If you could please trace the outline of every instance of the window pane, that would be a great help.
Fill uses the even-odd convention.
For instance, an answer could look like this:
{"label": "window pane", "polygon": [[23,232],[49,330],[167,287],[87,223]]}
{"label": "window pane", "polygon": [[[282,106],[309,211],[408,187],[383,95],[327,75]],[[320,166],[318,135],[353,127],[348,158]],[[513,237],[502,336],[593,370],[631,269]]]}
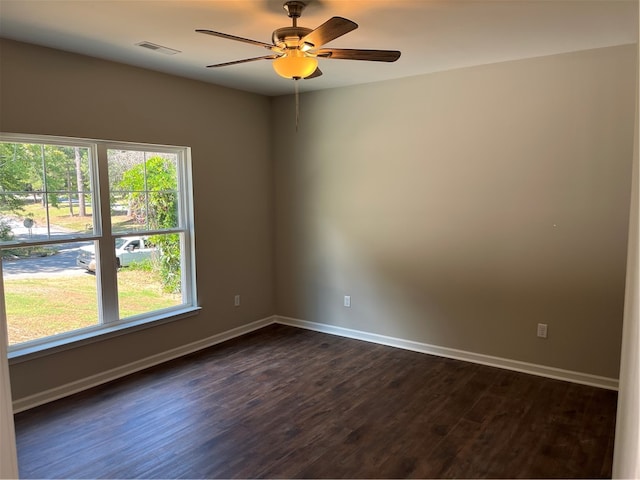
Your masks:
{"label": "window pane", "polygon": [[[85,194],[84,203],[80,203],[78,194],[73,192],[69,193],[64,192],[64,196],[58,193],[54,194],[48,194],[46,197],[46,206],[34,210],[35,215],[34,217],[36,228],[43,224],[49,223],[49,233],[50,238],[63,238],[74,237],[93,234],[93,223],[91,213],[91,207]],[[79,215],[80,210],[84,211],[84,215]],[[42,229],[44,234],[45,227],[43,225]]]}
{"label": "window pane", "polygon": [[64,238],[71,238],[93,233],[93,226],[91,206],[91,192],[89,176],[90,153],[88,148],[84,147],[13,143],[0,142],[0,220],[4,225],[5,235],[0,235],[0,242],[11,243],[9,229],[13,234],[13,240],[23,242],[48,240],[53,237]]}
{"label": "window pane", "polygon": [[108,150],[112,229],[114,233],[141,232],[152,230],[173,229],[179,227],[179,196],[177,168],[178,156],[173,153],[165,153],[122,150]]}
{"label": "window pane", "polygon": [[5,302],[8,326],[9,345],[40,339],[48,336],[65,333],[86,327],[97,325],[99,320],[97,297],[96,277],[77,265],[76,260],[81,247],[92,247],[94,242],[77,242],[42,246],[7,248],[1,249]]}
{"label": "window pane", "polygon": [[182,258],[181,234],[167,234],[166,235],[140,236],[121,237],[116,240],[116,254],[121,268],[118,271],[118,287],[120,318],[124,318],[176,306],[183,304],[182,295]]}
{"label": "window pane", "polygon": [[89,149],[85,147],[63,146],[43,145],[42,148],[43,159],[46,182],[45,188],[49,192],[62,192],[83,190],[87,190],[89,186],[88,178],[89,172]]}

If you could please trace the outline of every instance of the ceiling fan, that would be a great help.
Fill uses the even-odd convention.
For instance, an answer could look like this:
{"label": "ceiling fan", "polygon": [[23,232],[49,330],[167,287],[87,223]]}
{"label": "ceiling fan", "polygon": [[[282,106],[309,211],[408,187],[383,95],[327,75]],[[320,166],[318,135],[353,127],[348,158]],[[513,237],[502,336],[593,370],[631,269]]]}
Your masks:
{"label": "ceiling fan", "polygon": [[274,70],[282,77],[296,80],[316,78],[323,74],[318,67],[318,58],[373,61],[384,62],[394,62],[401,56],[401,51],[391,50],[346,49],[326,48],[321,48],[327,43],[357,28],[357,24],[350,20],[340,17],[332,17],[314,30],[296,25],[297,21],[306,5],[303,1],[287,1],[283,6],[292,21],[292,26],[279,28],[272,33],[272,44],[205,29],[198,29],[196,32],[251,44],[271,50],[271,54],[257,57],[210,65],[206,68],[215,68],[262,60],[273,60]]}

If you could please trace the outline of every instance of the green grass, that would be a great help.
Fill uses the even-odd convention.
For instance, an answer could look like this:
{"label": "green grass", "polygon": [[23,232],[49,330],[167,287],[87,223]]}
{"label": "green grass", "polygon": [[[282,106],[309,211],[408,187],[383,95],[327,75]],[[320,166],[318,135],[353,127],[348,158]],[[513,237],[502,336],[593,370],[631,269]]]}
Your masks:
{"label": "green grass", "polygon": [[56,249],[50,247],[36,246],[8,248],[0,250],[0,257],[5,258],[15,258],[38,257],[44,257],[53,255],[57,253]]}
{"label": "green grass", "polygon": [[182,300],[180,294],[172,294],[166,293],[163,289],[160,277],[156,272],[142,268],[142,264],[140,268],[133,269],[129,267],[122,269],[118,272],[120,318],[122,318],[154,310],[162,309],[180,304]]}
{"label": "green grass", "polygon": [[[15,280],[5,279],[4,286],[7,315],[9,343],[11,345],[31,340],[92,326],[98,323],[96,280],[94,275],[87,274],[78,276],[20,279]],[[181,304],[180,295],[170,295],[163,292],[160,280],[157,275],[150,271],[123,269],[118,274],[120,318],[126,317]]]}
{"label": "green grass", "polygon": [[[91,206],[86,206],[86,216],[82,217],[78,216],[78,206],[74,205],[73,215],[72,216],[67,204],[62,203],[57,207],[49,205],[49,220],[51,224],[68,230],[74,232],[91,232],[93,224],[92,210]],[[4,215],[15,218],[21,221],[26,218],[30,218],[34,221],[36,226],[46,226],[47,222],[47,213],[40,203],[31,203],[24,205],[22,212]],[[133,224],[133,220],[128,215],[112,215],[111,219],[114,230],[126,230],[141,226]]]}
{"label": "green grass", "polygon": [[[92,210],[90,206],[85,207],[87,215],[83,217],[78,216],[78,206],[74,204],[74,215],[72,216],[67,204],[62,203],[57,207],[49,205],[49,219],[51,224],[68,229],[71,231],[80,232],[91,230],[92,226]],[[19,218],[32,218],[37,226],[45,226],[47,221],[46,216],[47,213],[40,203],[31,203],[24,205],[24,210],[15,216]]]}

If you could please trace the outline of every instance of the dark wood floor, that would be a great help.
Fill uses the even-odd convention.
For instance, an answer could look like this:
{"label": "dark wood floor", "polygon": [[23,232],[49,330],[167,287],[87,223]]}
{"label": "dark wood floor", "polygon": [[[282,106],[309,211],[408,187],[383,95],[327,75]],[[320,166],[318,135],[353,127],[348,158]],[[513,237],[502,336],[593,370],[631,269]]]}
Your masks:
{"label": "dark wood floor", "polygon": [[16,423],[20,476],[24,478],[328,478],[488,478],[594,478],[611,476],[616,399],[615,392],[391,348],[274,324],[262,330],[126,378],[16,415]]}

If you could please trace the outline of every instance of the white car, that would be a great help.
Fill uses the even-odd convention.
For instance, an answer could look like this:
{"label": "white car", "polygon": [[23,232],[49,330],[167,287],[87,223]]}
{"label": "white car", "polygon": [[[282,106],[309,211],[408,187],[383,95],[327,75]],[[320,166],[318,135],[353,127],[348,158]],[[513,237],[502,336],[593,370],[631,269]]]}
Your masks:
{"label": "white car", "polygon": [[[157,250],[157,248],[148,244],[148,240],[144,237],[123,237],[115,239],[115,250],[117,265],[118,268],[123,267],[151,258]],[[80,252],[76,261],[77,265],[91,272],[95,272],[96,266],[95,247],[92,245],[80,247]]]}

